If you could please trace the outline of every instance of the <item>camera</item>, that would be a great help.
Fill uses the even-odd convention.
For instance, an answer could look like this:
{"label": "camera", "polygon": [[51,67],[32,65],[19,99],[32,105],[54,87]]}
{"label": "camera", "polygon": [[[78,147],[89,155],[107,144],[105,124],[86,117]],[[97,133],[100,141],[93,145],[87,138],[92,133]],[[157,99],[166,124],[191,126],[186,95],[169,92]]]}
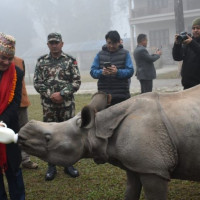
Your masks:
{"label": "camera", "polygon": [[177,37],[178,44],[179,43],[181,43],[187,39],[188,39],[187,35],[192,36],[190,33],[185,32],[181,32]]}

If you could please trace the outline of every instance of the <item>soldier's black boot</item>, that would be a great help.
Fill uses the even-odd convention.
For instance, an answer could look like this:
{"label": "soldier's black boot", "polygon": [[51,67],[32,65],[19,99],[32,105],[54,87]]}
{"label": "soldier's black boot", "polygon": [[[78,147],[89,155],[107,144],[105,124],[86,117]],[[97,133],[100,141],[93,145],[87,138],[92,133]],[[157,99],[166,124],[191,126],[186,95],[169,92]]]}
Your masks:
{"label": "soldier's black boot", "polygon": [[73,167],[74,166],[68,166],[70,167],[65,167],[64,170],[64,172],[74,178],[78,177],[79,175],[79,174],[78,170]]}
{"label": "soldier's black boot", "polygon": [[46,173],[45,178],[46,181],[50,181],[54,179],[57,172],[56,167],[56,166],[49,163],[48,164],[48,168]]}

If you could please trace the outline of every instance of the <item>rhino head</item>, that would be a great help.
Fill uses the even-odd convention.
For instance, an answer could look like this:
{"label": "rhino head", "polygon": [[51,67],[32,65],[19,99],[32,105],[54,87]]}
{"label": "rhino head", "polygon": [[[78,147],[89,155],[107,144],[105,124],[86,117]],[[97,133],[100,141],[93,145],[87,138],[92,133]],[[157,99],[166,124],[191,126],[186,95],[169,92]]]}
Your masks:
{"label": "rhino head", "polygon": [[[89,156],[90,151],[91,143],[96,140],[91,138],[94,136],[89,137],[89,135],[94,127],[94,119],[95,113],[105,109],[111,100],[111,96],[101,92],[99,92],[93,95],[91,102],[83,108],[81,112],[74,117],[64,122],[56,123],[47,123],[34,120],[29,121],[24,127],[20,129],[19,134],[19,138],[18,143],[21,149],[30,154],[36,156],[45,161],[49,162],[53,164],[64,166],[68,166],[77,162],[80,158]],[[88,141],[88,136],[90,139]]]}

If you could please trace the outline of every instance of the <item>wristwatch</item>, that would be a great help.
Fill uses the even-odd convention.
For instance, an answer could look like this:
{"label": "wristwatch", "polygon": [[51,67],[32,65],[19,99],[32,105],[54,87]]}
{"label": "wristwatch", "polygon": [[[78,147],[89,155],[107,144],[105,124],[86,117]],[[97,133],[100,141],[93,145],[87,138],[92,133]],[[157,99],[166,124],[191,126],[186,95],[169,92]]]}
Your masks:
{"label": "wristwatch", "polygon": [[60,94],[62,97],[65,97],[64,91],[62,90],[61,89]]}

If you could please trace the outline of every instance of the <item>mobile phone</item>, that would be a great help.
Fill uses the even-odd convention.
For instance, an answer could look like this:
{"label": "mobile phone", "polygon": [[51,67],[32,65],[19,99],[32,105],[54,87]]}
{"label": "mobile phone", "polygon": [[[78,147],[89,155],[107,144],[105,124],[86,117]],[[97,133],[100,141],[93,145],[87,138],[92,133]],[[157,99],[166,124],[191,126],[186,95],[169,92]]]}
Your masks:
{"label": "mobile phone", "polygon": [[158,51],[162,49],[162,45],[161,44],[160,48],[157,49]]}
{"label": "mobile phone", "polygon": [[106,68],[111,67],[111,62],[104,62],[104,67]]}

